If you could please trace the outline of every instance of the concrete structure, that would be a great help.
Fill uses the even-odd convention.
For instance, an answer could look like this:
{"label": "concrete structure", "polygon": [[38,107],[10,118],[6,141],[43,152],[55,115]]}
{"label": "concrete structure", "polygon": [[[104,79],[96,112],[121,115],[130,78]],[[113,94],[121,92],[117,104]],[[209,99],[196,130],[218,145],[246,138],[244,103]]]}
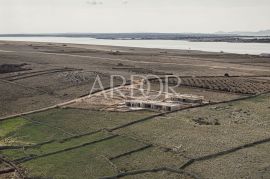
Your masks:
{"label": "concrete structure", "polygon": [[170,99],[171,101],[181,103],[189,103],[202,104],[203,102],[204,97],[202,96],[198,96],[183,94],[184,95],[180,95],[172,96]]}
{"label": "concrete structure", "polygon": [[173,111],[177,110],[181,108],[181,105],[179,104],[165,102],[153,101],[149,101],[135,100],[125,101],[126,106],[136,108],[141,108],[157,110],[168,111]]}

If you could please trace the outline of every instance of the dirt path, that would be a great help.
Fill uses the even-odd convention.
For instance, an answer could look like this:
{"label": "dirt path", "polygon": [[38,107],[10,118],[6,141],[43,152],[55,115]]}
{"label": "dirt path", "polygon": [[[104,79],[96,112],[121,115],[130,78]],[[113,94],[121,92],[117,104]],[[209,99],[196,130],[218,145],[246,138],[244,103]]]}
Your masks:
{"label": "dirt path", "polygon": [[[75,103],[82,100],[89,98],[100,93],[104,93],[109,92],[112,90],[116,90],[117,89],[122,88],[122,86],[119,86],[111,88],[105,90],[101,90],[91,93],[93,94],[86,95],[83,97],[78,98],[61,103],[54,105],[39,109],[26,112],[16,114],[2,117],[0,117],[0,121],[7,120],[11,118],[19,117],[25,115],[33,114],[34,113],[41,112],[56,108],[65,106],[70,104]],[[128,83],[127,86],[129,85]]]}

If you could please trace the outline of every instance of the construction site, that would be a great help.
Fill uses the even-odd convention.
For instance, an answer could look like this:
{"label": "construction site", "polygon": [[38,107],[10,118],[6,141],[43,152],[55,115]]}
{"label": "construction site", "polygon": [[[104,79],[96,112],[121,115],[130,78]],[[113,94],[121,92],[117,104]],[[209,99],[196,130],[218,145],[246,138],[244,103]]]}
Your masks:
{"label": "construction site", "polygon": [[137,81],[129,85],[128,85],[110,89],[111,90],[104,90],[93,95],[90,95],[83,97],[71,102],[67,105],[61,107],[66,107],[86,109],[90,109],[103,110],[125,112],[137,110],[151,110],[159,112],[170,112],[189,107],[193,106],[197,106],[208,103],[205,101],[203,96],[200,96],[188,94],[177,94],[160,91],[153,90],[149,90],[142,88],[141,83]]}

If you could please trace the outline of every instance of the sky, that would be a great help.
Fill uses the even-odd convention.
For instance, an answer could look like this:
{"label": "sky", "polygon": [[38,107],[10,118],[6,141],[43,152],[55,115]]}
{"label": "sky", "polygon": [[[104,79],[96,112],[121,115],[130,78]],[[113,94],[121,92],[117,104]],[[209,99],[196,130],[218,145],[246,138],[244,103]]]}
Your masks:
{"label": "sky", "polygon": [[153,32],[176,33],[190,32],[197,33],[211,33],[219,31],[256,31],[270,29],[270,0],[0,0],[0,34],[21,33],[110,33],[133,32]]}

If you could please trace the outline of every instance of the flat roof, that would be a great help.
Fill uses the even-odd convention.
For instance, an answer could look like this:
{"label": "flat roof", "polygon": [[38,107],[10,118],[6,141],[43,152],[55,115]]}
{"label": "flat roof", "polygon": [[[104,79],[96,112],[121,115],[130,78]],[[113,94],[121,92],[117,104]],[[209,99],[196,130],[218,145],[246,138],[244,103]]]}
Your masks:
{"label": "flat roof", "polygon": [[136,100],[129,100],[125,102],[135,103],[139,103],[150,104],[154,105],[167,106],[173,107],[178,106],[180,106],[180,104],[171,103],[167,102],[154,101],[150,101]]}
{"label": "flat roof", "polygon": [[183,95],[175,95],[170,97],[173,98],[183,98],[196,99],[202,99],[205,97],[201,96],[197,96],[185,94],[181,94]]}

